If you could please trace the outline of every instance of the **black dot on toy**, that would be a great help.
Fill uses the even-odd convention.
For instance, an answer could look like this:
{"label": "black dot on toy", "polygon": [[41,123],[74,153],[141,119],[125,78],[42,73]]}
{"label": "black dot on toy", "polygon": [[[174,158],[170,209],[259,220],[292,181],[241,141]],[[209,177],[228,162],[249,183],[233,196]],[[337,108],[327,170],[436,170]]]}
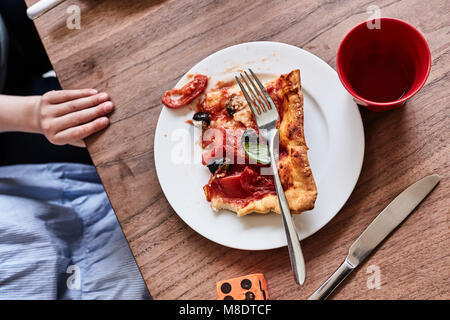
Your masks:
{"label": "black dot on toy", "polygon": [[255,300],[255,294],[253,292],[249,291],[247,292],[246,292],[245,296],[245,300]]}
{"label": "black dot on toy", "polygon": [[224,300],[234,300],[234,298],[232,296],[228,295],[224,297]]}
{"label": "black dot on toy", "polygon": [[252,282],[248,279],[243,279],[241,282],[241,287],[246,290],[250,289],[252,286]]}
{"label": "black dot on toy", "polygon": [[226,294],[230,292],[231,292],[232,287],[231,286],[228,282],[226,282],[222,284],[221,287],[221,291]]}

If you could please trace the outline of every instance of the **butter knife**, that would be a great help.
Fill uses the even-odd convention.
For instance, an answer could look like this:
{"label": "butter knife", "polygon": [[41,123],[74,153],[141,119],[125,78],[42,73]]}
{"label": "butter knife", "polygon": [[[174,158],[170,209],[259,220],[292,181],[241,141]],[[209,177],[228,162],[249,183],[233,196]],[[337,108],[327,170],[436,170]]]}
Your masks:
{"label": "butter knife", "polygon": [[435,174],[426,177],[413,184],[397,196],[372,222],[352,245],[346,258],[342,264],[321,287],[314,292],[307,300],[321,300],[326,299],[341,282],[360,264],[421,202],[434,188],[440,182],[440,177]]}

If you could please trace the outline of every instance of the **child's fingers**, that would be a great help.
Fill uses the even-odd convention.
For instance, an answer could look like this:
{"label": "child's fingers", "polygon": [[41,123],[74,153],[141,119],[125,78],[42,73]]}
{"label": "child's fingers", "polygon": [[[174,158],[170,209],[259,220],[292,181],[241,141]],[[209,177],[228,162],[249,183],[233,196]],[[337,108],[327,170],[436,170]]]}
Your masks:
{"label": "child's fingers", "polygon": [[102,117],[90,122],[79,126],[73,127],[67,129],[57,133],[54,138],[54,143],[59,144],[66,144],[71,143],[75,141],[83,139],[89,136],[94,133],[99,131],[105,128],[109,123],[109,119],[106,117]]}
{"label": "child's fingers", "polygon": [[105,93],[98,94],[70,101],[65,102],[57,106],[54,110],[54,116],[57,117],[75,112],[98,105],[101,103],[109,100],[109,94]]}
{"label": "child's fingers", "polygon": [[84,141],[85,140],[79,140],[75,141],[70,143],[70,144],[78,147],[86,147],[86,145]]}
{"label": "child's fingers", "polygon": [[57,132],[89,122],[95,119],[108,114],[112,111],[114,107],[112,101],[107,101],[99,105],[71,113],[64,115],[53,120],[53,128],[54,132]]}
{"label": "child's fingers", "polygon": [[43,95],[43,99],[47,101],[50,104],[57,104],[72,100],[81,98],[93,95],[98,93],[98,91],[94,89],[78,89],[76,90],[64,90],[50,91],[46,93]]}

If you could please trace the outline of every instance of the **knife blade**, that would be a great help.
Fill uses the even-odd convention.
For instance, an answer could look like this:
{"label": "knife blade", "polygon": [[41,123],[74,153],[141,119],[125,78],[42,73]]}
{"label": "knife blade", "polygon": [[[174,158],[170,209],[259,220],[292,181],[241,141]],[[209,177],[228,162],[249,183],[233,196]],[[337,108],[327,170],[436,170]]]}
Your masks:
{"label": "knife blade", "polygon": [[342,264],[328,280],[307,299],[309,300],[319,300],[326,299],[332,292],[366,257],[417,207],[436,186],[440,182],[440,177],[435,174],[426,177],[418,181],[410,186],[401,193],[377,216],[352,245],[346,258]]}

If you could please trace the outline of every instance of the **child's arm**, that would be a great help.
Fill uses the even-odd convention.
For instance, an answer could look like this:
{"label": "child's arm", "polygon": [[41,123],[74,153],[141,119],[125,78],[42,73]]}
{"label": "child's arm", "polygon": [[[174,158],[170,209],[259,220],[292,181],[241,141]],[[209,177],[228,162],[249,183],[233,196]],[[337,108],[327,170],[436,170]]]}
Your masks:
{"label": "child's arm", "polygon": [[113,110],[113,104],[106,93],[98,93],[93,89],[84,89],[80,90],[68,90],[52,91],[48,92],[42,96],[31,96],[25,97],[0,95],[0,132],[11,131],[18,131],[44,134],[51,143],[59,145],[70,144],[78,146],[85,146],[83,139],[90,135],[103,129],[109,124],[109,119],[105,116]]}

